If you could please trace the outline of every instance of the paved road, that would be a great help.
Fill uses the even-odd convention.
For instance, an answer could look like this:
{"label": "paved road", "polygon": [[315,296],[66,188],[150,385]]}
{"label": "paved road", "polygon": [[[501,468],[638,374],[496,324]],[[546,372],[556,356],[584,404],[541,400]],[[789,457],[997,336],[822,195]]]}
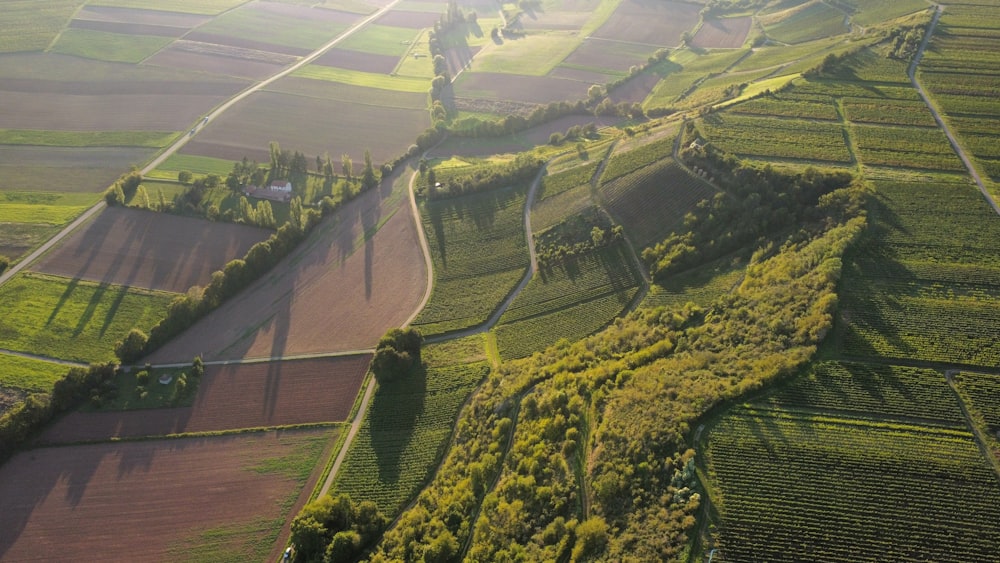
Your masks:
{"label": "paved road", "polygon": [[959,144],[954,134],[943,120],[936,108],[929,98],[922,86],[916,78],[916,70],[930,41],[944,8],[940,5],[936,5],[935,13],[927,32],[918,51],[914,57],[908,71],[910,80],[930,110],[939,127],[944,131],[951,145],[962,161],[983,195],[996,213],[1000,216],[1000,207],[990,193],[972,163],[970,158]]}

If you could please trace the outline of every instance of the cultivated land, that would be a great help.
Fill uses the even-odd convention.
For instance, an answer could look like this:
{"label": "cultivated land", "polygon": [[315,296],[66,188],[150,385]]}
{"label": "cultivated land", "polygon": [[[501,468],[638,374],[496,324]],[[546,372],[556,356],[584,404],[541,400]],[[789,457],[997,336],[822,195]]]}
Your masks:
{"label": "cultivated land", "polygon": [[192,433],[341,422],[348,418],[371,358],[369,354],[351,356],[216,366],[208,366],[198,386],[198,393],[191,407],[135,410],[114,412],[100,411],[70,413],[52,425],[39,439],[39,443],[52,444],[97,441],[121,438],[143,438]]}
{"label": "cultivated land", "polygon": [[47,559],[127,559],[135,561],[194,560],[232,561],[271,560],[279,555],[273,544],[283,524],[304,502],[300,491],[309,490],[318,477],[317,464],[337,430],[314,429],[126,443],[112,443],[36,449],[18,455],[0,468],[0,493],[5,509],[0,517],[0,555],[4,560]]}
{"label": "cultivated land", "polygon": [[195,285],[206,286],[211,280],[212,273],[223,268],[229,260],[243,257],[252,245],[269,237],[271,231],[242,225],[213,223],[197,219],[134,209],[108,208],[86,227],[78,230],[61,245],[31,267],[38,272],[105,283],[182,293]]}
{"label": "cultivated land", "polygon": [[200,355],[206,360],[275,357],[310,353],[344,351],[372,348],[387,329],[398,326],[410,316],[424,293],[426,276],[413,218],[404,205],[405,186],[398,183],[366,192],[319,225],[307,242],[260,280],[146,359],[155,363],[168,363]]}

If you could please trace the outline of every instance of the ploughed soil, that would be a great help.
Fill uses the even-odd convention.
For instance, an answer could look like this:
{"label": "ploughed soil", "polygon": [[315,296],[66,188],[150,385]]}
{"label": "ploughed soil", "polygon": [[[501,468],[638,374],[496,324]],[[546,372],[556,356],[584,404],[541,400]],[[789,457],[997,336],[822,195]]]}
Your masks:
{"label": "ploughed soil", "polygon": [[365,72],[388,74],[394,70],[399,61],[399,57],[334,48],[326,52],[314,61],[316,64]]}
{"label": "ploughed soil", "polygon": [[752,24],[752,17],[738,17],[740,18],[706,19],[699,30],[691,40],[691,46],[698,48],[738,48],[742,46],[746,39]]}
{"label": "ploughed soil", "polygon": [[381,187],[366,192],[320,223],[306,241],[269,273],[146,359],[154,364],[188,361],[197,355],[207,360],[280,357],[291,355],[372,349],[387,329],[401,326],[417,308],[424,294],[427,274],[415,224],[406,196],[406,183],[403,179],[395,189],[386,182]]}
{"label": "ploughed soil", "polygon": [[[337,432],[328,428],[247,433],[238,435],[42,448],[19,453],[0,467],[0,497],[4,502],[0,515],[0,561],[173,561],[198,556],[209,561],[213,554],[225,553],[231,560],[278,560],[282,546],[265,539],[277,530],[276,522],[286,521],[301,508],[320,475],[323,464],[316,464],[319,444],[326,456]],[[279,537],[287,537],[287,524]]]}
{"label": "ploughed soil", "polygon": [[272,231],[250,226],[222,223],[136,209],[109,207],[84,228],[76,230],[69,238],[31,268],[35,271],[86,280],[182,293],[194,285],[207,286],[214,271],[222,269],[229,260],[243,257],[252,245],[268,238]]}
{"label": "ploughed soil", "polygon": [[699,4],[662,0],[625,0],[612,15],[593,35],[594,37],[668,47],[676,46],[684,32],[693,29],[698,21],[701,7]]}

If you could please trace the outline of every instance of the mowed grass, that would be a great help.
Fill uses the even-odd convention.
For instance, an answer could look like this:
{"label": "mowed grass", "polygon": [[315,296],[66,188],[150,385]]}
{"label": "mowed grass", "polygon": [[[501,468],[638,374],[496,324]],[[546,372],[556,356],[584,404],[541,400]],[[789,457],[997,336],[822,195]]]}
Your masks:
{"label": "mowed grass", "polygon": [[500,46],[488,50],[475,60],[474,66],[475,72],[490,72],[539,76],[545,76],[558,65],[578,47],[581,41],[580,37],[573,32],[561,31],[528,32],[524,37],[513,40],[506,41]]}
{"label": "mowed grass", "polygon": [[698,81],[723,71],[741,58],[745,54],[743,50],[700,51],[696,52],[685,49],[673,53],[669,59],[657,64],[654,69],[662,77],[643,102],[643,108],[670,107]]}
{"label": "mowed grass", "polygon": [[175,153],[169,157],[155,170],[145,177],[150,178],[176,180],[178,172],[187,171],[200,175],[215,174],[224,178],[232,171],[234,162],[224,159],[203,156]]}
{"label": "mowed grass", "polygon": [[9,145],[23,145],[65,147],[138,147],[157,148],[164,147],[171,143],[177,136],[177,132],[137,131],[66,131],[15,129],[0,129],[0,144]]}
{"label": "mowed grass", "polygon": [[416,93],[423,93],[428,91],[430,87],[428,80],[424,78],[405,76],[393,76],[377,73],[373,73],[316,65],[308,65],[292,73],[294,76],[380,89]]}
{"label": "mowed grass", "polygon": [[128,8],[149,9],[207,15],[215,15],[245,3],[247,0],[158,0],[154,1],[148,0],[94,0],[87,3],[90,5]]}
{"label": "mowed grass", "polygon": [[[417,29],[390,26],[374,24],[370,24],[350,36],[339,43],[338,47],[345,49],[382,55],[401,56],[409,50],[410,45],[421,31]],[[430,62],[425,58],[423,62],[430,67]]]}
{"label": "mowed grass", "polygon": [[576,341],[601,329],[613,320],[631,301],[642,281],[625,247],[625,242],[618,242],[581,256],[571,258],[538,272],[502,316],[495,330],[499,351],[504,360],[525,357],[536,351],[540,351],[562,339]]}
{"label": "mowed grass", "polygon": [[46,49],[52,41],[69,21],[81,3],[79,0],[50,0],[42,3],[37,0],[4,0],[0,6],[0,29],[5,30],[0,36],[0,53],[28,51],[40,51]]}
{"label": "mowed grass", "polygon": [[848,31],[844,24],[845,13],[823,2],[817,0],[799,8],[795,8],[760,18],[766,32],[772,38],[782,42],[793,44],[844,33]]}
{"label": "mowed grass", "polygon": [[886,21],[919,11],[929,9],[926,0],[843,0],[843,3],[850,5],[857,10],[852,16],[852,23],[864,26]]}
{"label": "mowed grass", "polygon": [[426,346],[422,353],[424,364],[399,381],[379,385],[370,408],[335,482],[334,490],[351,494],[352,500],[372,500],[390,518],[397,514],[431,476],[446,449],[458,412],[469,394],[489,372],[482,336],[473,336],[464,339]]}
{"label": "mowed grass", "polygon": [[71,28],[63,31],[55,45],[51,48],[51,52],[111,62],[138,63],[142,61],[170,44],[175,39],[168,37],[164,37],[113,33],[93,30]]}
{"label": "mowed grass", "polygon": [[114,360],[114,345],[135,327],[147,330],[162,318],[174,294],[122,287],[36,274],[20,274],[0,287],[0,309],[5,313],[0,319],[0,348],[69,360],[88,362]]}
{"label": "mowed grass", "polygon": [[509,188],[454,198],[423,202],[421,209],[421,217],[430,248],[435,278],[431,298],[412,325],[425,334],[433,334],[463,329],[483,323],[521,279],[529,263],[528,251],[524,233],[523,216],[525,189]]}
{"label": "mowed grass", "polygon": [[7,223],[36,223],[54,225],[61,225],[69,221],[97,202],[99,198],[97,194],[76,193],[41,192],[1,192],[0,197],[0,221]]}
{"label": "mowed grass", "polygon": [[65,365],[29,358],[0,353],[0,387],[10,387],[28,391],[49,392],[55,382],[68,372],[69,367]]}

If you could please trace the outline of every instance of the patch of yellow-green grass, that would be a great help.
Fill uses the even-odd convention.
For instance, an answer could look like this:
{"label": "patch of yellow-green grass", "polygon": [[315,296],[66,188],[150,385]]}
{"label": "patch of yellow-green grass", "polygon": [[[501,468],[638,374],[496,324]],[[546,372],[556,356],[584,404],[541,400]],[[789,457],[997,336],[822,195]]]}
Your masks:
{"label": "patch of yellow-green grass", "polygon": [[233,161],[217,158],[193,155],[188,155],[175,153],[166,159],[158,168],[146,175],[146,178],[173,180],[177,180],[178,172],[183,171],[188,171],[194,174],[216,174],[222,177],[227,176],[233,167]]}
{"label": "patch of yellow-green grass", "polygon": [[425,79],[403,76],[390,76],[383,74],[366,72],[316,65],[308,65],[294,72],[295,76],[387,90],[416,93],[428,92],[430,85],[429,81]]}
{"label": "patch of yellow-green grass", "polygon": [[531,32],[514,40],[507,40],[501,45],[490,49],[472,64],[476,72],[489,72],[541,76],[545,76],[575,50],[581,42],[580,36],[574,32],[561,31],[549,31]]}
{"label": "patch of yellow-green grass", "polygon": [[51,47],[51,52],[113,62],[138,63],[170,44],[175,39],[168,37],[161,37],[157,36],[124,34],[82,29],[66,29],[59,37],[58,41]]}
{"label": "patch of yellow-green grass", "polygon": [[0,348],[50,357],[83,362],[98,362],[114,360],[114,347],[132,328],[139,327],[148,330],[164,316],[168,305],[176,294],[110,285],[32,273],[21,273],[0,287],[0,308],[4,313],[0,318]]}
{"label": "patch of yellow-green grass", "polygon": [[429,34],[424,30],[422,30],[416,39],[409,45],[409,49],[404,53],[393,72],[394,75],[423,79],[429,81],[434,77],[432,60],[429,55],[430,51],[428,38]]}
{"label": "patch of yellow-green grass", "polygon": [[35,0],[4,0],[0,5],[0,30],[5,30],[0,35],[0,53],[31,51],[40,51],[45,50],[71,18],[80,4],[79,0],[49,0],[42,2]]}
{"label": "patch of yellow-green grass", "polygon": [[62,364],[7,354],[0,354],[0,386],[21,389],[28,391],[49,392],[55,382],[68,372],[69,367]]}
{"label": "patch of yellow-green grass", "polygon": [[622,2],[622,0],[603,0],[597,8],[592,13],[590,17],[582,27],[579,33],[579,37],[587,37],[593,33],[604,24]]}
{"label": "patch of yellow-green grass", "polygon": [[93,0],[87,5],[146,9],[208,15],[216,15],[247,2],[249,0]]}
{"label": "patch of yellow-green grass", "polygon": [[7,223],[17,223],[59,225],[67,223],[98,201],[99,195],[90,193],[30,192],[2,192],[0,196],[0,221]]}
{"label": "patch of yellow-green grass", "polygon": [[776,92],[792,81],[801,76],[801,74],[789,74],[765,79],[750,83],[743,91],[740,96],[723,102],[715,106],[720,109],[752,98],[766,91]]}
{"label": "patch of yellow-green grass", "polygon": [[318,20],[311,20],[254,9],[238,9],[226,13],[197,28],[201,31],[239,38],[247,37],[273,44],[306,49],[316,49],[347,28],[347,24]]}
{"label": "patch of yellow-green grass", "polygon": [[0,144],[7,145],[23,145],[67,147],[139,147],[158,148],[168,146],[177,136],[178,132],[138,131],[67,131],[12,129],[0,129]]}
{"label": "patch of yellow-green grass", "polygon": [[378,10],[377,6],[358,0],[322,0],[314,6],[317,7],[359,14],[368,15],[373,13]]}
{"label": "patch of yellow-green grass", "polygon": [[417,37],[421,30],[374,24],[370,24],[346,38],[338,44],[339,48],[369,53],[384,55],[401,56],[406,53],[410,45]]}

